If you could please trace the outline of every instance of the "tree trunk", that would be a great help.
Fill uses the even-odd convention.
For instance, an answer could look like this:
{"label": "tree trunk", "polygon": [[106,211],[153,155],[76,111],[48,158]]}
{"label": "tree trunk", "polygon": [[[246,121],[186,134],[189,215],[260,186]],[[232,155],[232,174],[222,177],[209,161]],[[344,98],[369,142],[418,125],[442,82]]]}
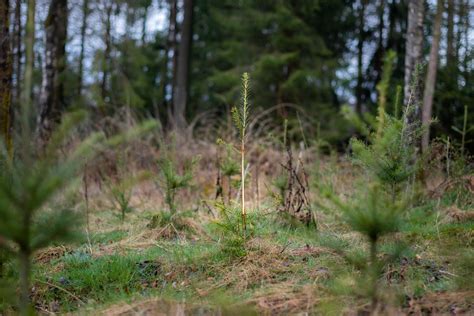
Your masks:
{"label": "tree trunk", "polygon": [[188,96],[188,79],[190,55],[192,36],[192,26],[193,4],[193,0],[184,1],[184,14],[181,31],[180,44],[178,50],[178,60],[176,76],[176,86],[175,86],[173,102],[173,120],[174,128],[179,131],[183,131],[187,125],[185,117],[186,107]]}
{"label": "tree trunk", "polygon": [[429,140],[430,136],[429,123],[431,119],[434,92],[435,88],[437,71],[439,50],[439,45],[441,33],[442,15],[443,14],[444,0],[437,0],[437,11],[434,24],[433,37],[429,59],[428,70],[426,78],[423,100],[422,123],[426,129],[422,137],[422,148],[423,152],[426,152],[429,146]]}
{"label": "tree trunk", "polygon": [[[177,0],[169,0],[169,18],[168,31],[165,54],[164,67],[162,82],[162,86],[163,102],[165,109],[163,109],[165,113],[164,117],[166,118],[168,122],[172,122],[172,116],[170,107],[173,103],[173,91],[175,84],[175,77],[177,61],[177,49],[176,51],[177,43]],[[170,99],[166,100],[169,93],[170,92]],[[170,62],[170,57],[173,59]],[[171,91],[168,91],[169,87]]]}
{"label": "tree trunk", "polygon": [[15,9],[14,37],[15,57],[14,55],[15,63],[15,75],[16,79],[15,94],[15,105],[19,102],[21,95],[21,88],[22,66],[22,29],[21,16],[21,12],[22,0],[16,0]]}
{"label": "tree trunk", "polygon": [[365,12],[366,0],[360,0],[360,6],[358,16],[359,20],[358,31],[358,35],[357,52],[358,50],[357,59],[357,68],[358,72],[357,76],[356,97],[356,112],[361,115],[362,111],[362,94],[363,72],[363,52],[365,35],[364,30]]}
{"label": "tree trunk", "polygon": [[146,30],[148,15],[148,9],[149,7],[147,3],[146,6],[144,8],[143,18],[142,25],[142,32],[141,39],[142,45],[145,45],[146,43]]}
{"label": "tree trunk", "polygon": [[21,249],[19,253],[19,266],[20,288],[20,315],[31,315],[30,296],[30,270],[31,268],[30,255],[29,251]]}
{"label": "tree trunk", "polygon": [[[379,9],[379,14],[378,35],[378,47],[382,52],[380,60],[380,66],[381,64],[382,66],[384,57],[383,57],[385,49],[384,40],[383,35],[385,27],[385,22],[384,18],[385,12],[385,0],[380,0]],[[381,77],[381,75],[379,72],[379,77]],[[378,69],[381,70],[381,69],[382,68]]]}
{"label": "tree trunk", "polygon": [[[467,0],[463,3],[462,8],[464,20],[464,48],[468,48],[470,44],[470,26],[471,28],[470,19],[470,0]],[[465,83],[465,87],[470,85],[470,73],[468,70],[469,61],[471,60],[470,55],[466,49],[464,53],[463,62],[462,60],[463,66]]]}
{"label": "tree trunk", "polygon": [[11,43],[9,29],[9,13],[10,5],[9,0],[0,1],[0,128],[2,136],[1,146],[6,148],[10,155],[12,154],[12,116],[11,97],[12,75],[13,68],[12,67],[12,62]]}
{"label": "tree trunk", "polygon": [[[414,115],[418,117],[421,97],[421,90],[416,88],[419,87],[419,82],[412,82],[417,65],[421,64],[423,55],[423,32],[424,10],[424,0],[410,0],[408,7],[408,21],[406,39],[405,68],[404,81],[405,81],[404,90],[404,102],[405,106],[414,105]],[[411,89],[415,88],[413,92]]]}
{"label": "tree trunk", "polygon": [[447,66],[448,70],[452,75],[453,68],[456,62],[456,52],[454,42],[455,42],[454,31],[454,0],[447,0],[447,14],[448,12],[447,19],[447,52],[446,50],[447,57],[446,62],[447,60]]}
{"label": "tree trunk", "polygon": [[89,0],[83,0],[83,5],[82,9],[83,17],[82,15],[81,36],[81,43],[79,60],[78,81],[78,96],[81,96],[83,87],[83,74],[85,47],[85,41],[87,26],[87,20],[89,13]]}
{"label": "tree trunk", "polygon": [[25,111],[30,114],[32,99],[33,78],[34,60],[34,53],[35,31],[35,14],[36,0],[28,0],[27,17],[25,37],[25,65],[24,82],[21,99],[22,99],[22,107],[27,110]]}
{"label": "tree trunk", "polygon": [[45,35],[46,39],[45,48],[45,54],[43,68],[43,79],[40,100],[38,120],[38,134],[41,148],[48,141],[55,126],[59,121],[64,104],[64,72],[66,65],[65,47],[67,36],[67,0],[52,0],[49,9],[48,16],[45,22]]}
{"label": "tree trunk", "polygon": [[101,92],[102,102],[106,102],[108,95],[108,91],[107,87],[108,77],[110,65],[110,58],[112,46],[111,33],[111,17],[113,9],[113,4],[110,0],[110,4],[106,8],[106,13],[105,30],[104,39],[105,47],[103,59],[102,69],[103,73],[101,85]]}

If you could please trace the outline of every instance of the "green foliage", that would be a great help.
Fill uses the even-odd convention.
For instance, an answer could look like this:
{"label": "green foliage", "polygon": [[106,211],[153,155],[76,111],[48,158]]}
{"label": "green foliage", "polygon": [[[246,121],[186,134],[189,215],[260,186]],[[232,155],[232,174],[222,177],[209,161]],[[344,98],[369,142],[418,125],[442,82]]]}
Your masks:
{"label": "green foliage", "polygon": [[391,196],[387,195],[381,187],[377,185],[372,185],[365,191],[358,192],[350,201],[345,202],[330,191],[325,192],[326,195],[342,213],[347,224],[354,230],[366,236],[371,241],[377,241],[383,236],[387,234],[399,231],[403,213],[407,206],[406,201],[392,201]]}
{"label": "green foliage", "polygon": [[137,175],[125,177],[119,176],[118,180],[108,179],[107,184],[112,205],[119,211],[120,215],[119,215],[122,223],[125,219],[126,214],[132,212],[133,208],[131,204],[131,199],[133,192],[135,186],[140,182],[148,178],[149,178],[149,174],[144,172]]}
{"label": "green foliage", "polygon": [[457,285],[460,289],[469,290],[474,290],[474,276],[472,272],[474,268],[474,249],[464,249],[460,254],[459,260],[456,264],[456,268],[457,272],[456,281]]}
{"label": "green foliage", "polygon": [[[284,1],[280,0],[259,2],[246,1],[240,2],[225,0],[200,0],[196,4],[194,31],[196,35],[193,48],[193,70],[191,74],[190,97],[190,115],[194,114],[205,106],[209,109],[223,109],[239,96],[239,77],[242,71],[251,69],[253,82],[252,89],[257,92],[253,98],[253,104],[257,107],[267,108],[284,103],[298,104],[310,113],[319,113],[317,118],[321,123],[323,133],[331,135],[331,140],[339,139],[345,127],[338,124],[337,109],[339,102],[335,96],[335,82],[340,83],[335,72],[340,65],[339,59],[346,49],[345,40],[351,37],[354,21],[351,17],[352,9],[341,0],[309,0],[302,3]],[[329,10],[339,14],[328,14]]]}
{"label": "green foliage", "polygon": [[190,160],[185,161],[181,173],[179,169],[177,162],[168,157],[165,157],[159,161],[160,172],[160,176],[158,180],[159,185],[165,190],[165,201],[171,214],[176,214],[177,208],[175,201],[176,194],[179,190],[190,187],[193,176],[194,168],[199,161],[199,157],[196,157]]}
{"label": "green foliage", "polygon": [[473,131],[474,131],[474,125],[470,124],[472,125],[468,128],[468,109],[467,105],[465,106],[464,107],[464,112],[462,129],[457,128],[456,126],[452,126],[452,130],[459,134],[461,137],[461,141],[460,146],[461,156],[464,157],[465,148],[466,144],[466,138],[469,133]]}
{"label": "green foliage", "polygon": [[213,222],[215,228],[220,237],[222,244],[222,251],[227,255],[231,257],[242,257],[246,255],[245,242],[249,234],[242,236],[243,227],[243,223],[241,219],[241,215],[238,208],[231,206],[227,206],[221,202],[216,202],[215,205],[219,212],[220,219]]}
{"label": "green foliage", "polygon": [[95,146],[103,137],[97,134],[92,135],[84,141],[70,154],[63,158],[59,156],[59,150],[83,117],[83,113],[73,113],[64,117],[61,124],[53,134],[51,139],[43,152],[39,153],[32,139],[32,131],[24,119],[20,136],[14,141],[17,147],[16,154],[13,160],[9,160],[7,152],[2,151],[2,157],[4,165],[0,178],[0,237],[6,242],[2,245],[19,258],[21,285],[21,306],[23,315],[28,313],[29,303],[29,280],[31,257],[34,252],[49,245],[54,242],[63,242],[75,239],[80,228],[78,214],[68,209],[56,209],[48,210],[48,204],[74,180],[85,159],[92,157],[95,151]]}
{"label": "green foliage", "polygon": [[371,300],[371,312],[375,311],[382,296],[379,289],[380,277],[384,269],[398,257],[403,249],[402,244],[394,248],[393,252],[387,257],[379,259],[379,252],[382,241],[388,241],[384,237],[400,231],[403,225],[404,214],[409,208],[409,199],[411,195],[406,194],[410,181],[417,173],[421,164],[419,159],[415,162],[416,149],[415,145],[420,138],[422,130],[418,128],[419,122],[409,122],[408,117],[413,109],[410,105],[406,107],[403,117],[399,119],[386,113],[387,91],[389,84],[393,61],[395,57],[394,53],[389,53],[386,59],[383,78],[378,87],[379,93],[378,115],[375,121],[369,117],[363,120],[349,109],[345,109],[343,114],[357,127],[366,138],[366,142],[356,138],[351,139],[351,145],[354,163],[362,168],[369,177],[364,184],[362,189],[355,190],[353,197],[348,200],[340,198],[329,186],[319,186],[323,196],[330,201],[342,213],[344,221],[355,231],[365,236],[369,246],[368,254],[354,257],[341,250],[345,257],[350,263],[364,271],[364,278],[370,280],[360,290],[364,289],[365,293]]}
{"label": "green foliage", "polygon": [[247,136],[247,130],[249,122],[249,111],[250,105],[248,100],[249,94],[249,76],[247,72],[242,75],[242,84],[241,105],[238,107],[232,107],[232,116],[234,123],[238,130],[240,134],[240,138],[243,144]]}
{"label": "green foliage", "polygon": [[402,187],[417,171],[418,165],[412,164],[414,150],[412,146],[407,146],[406,141],[402,135],[404,123],[386,114],[385,123],[380,138],[372,137],[373,141],[371,144],[367,144],[362,141],[355,138],[351,140],[351,146],[355,163],[363,167],[366,172],[371,175],[373,179],[384,185],[390,187],[391,192],[398,192]]}
{"label": "green foliage", "polygon": [[62,150],[67,142],[71,140],[72,134],[86,115],[82,112],[75,112],[64,115],[60,123],[53,132],[49,141],[44,148],[38,148],[34,141],[35,137],[35,132],[31,126],[29,109],[24,107],[19,120],[18,133],[15,139],[16,153],[12,161],[5,150],[0,151],[3,168],[0,177],[0,239],[3,241],[0,246],[16,256],[19,264],[20,290],[20,310],[23,315],[29,313],[29,309],[31,257],[37,251],[54,243],[75,240],[80,233],[81,221],[77,213],[69,209],[55,206],[54,199],[78,178],[79,172],[87,160],[92,158],[102,149],[107,146],[112,146],[133,138],[154,127],[155,123],[148,121],[136,129],[132,129],[123,135],[111,137],[106,140],[103,134],[92,134],[69,151],[64,154]]}
{"label": "green foliage", "polygon": [[242,78],[241,103],[239,107],[232,107],[232,116],[234,123],[236,127],[239,132],[240,139],[240,174],[241,172],[240,192],[241,202],[240,202],[242,222],[242,230],[244,237],[246,233],[246,220],[245,197],[245,180],[246,173],[245,168],[246,148],[245,148],[248,135],[248,127],[250,115],[249,110],[250,106],[248,98],[249,98],[249,73],[243,73]]}
{"label": "green foliage", "polygon": [[408,205],[406,200],[401,200],[395,201],[378,184],[372,184],[368,188],[356,191],[353,197],[347,200],[342,199],[338,196],[328,187],[321,187],[324,196],[342,213],[344,221],[355,231],[363,235],[367,240],[369,247],[367,252],[361,252],[354,254],[349,251],[340,248],[336,248],[350,264],[359,269],[364,273],[358,285],[361,287],[352,290],[359,294],[364,294],[371,299],[371,310],[374,311],[384,292],[380,290],[380,278],[385,268],[390,264],[396,261],[399,257],[404,248],[403,244],[398,244],[389,255],[381,258],[379,254],[382,240],[386,241],[384,237],[400,231],[403,223],[403,217]]}
{"label": "green foliage", "polygon": [[378,84],[379,97],[378,114],[375,120],[367,115],[364,120],[346,106],[343,111],[343,115],[367,138],[366,142],[356,138],[352,138],[350,143],[353,153],[354,162],[361,167],[371,176],[373,180],[382,185],[389,191],[394,199],[400,191],[418,172],[422,163],[421,159],[416,159],[416,145],[420,140],[423,130],[418,121],[410,122],[408,118],[414,110],[413,106],[407,105],[402,117],[391,116],[386,113],[387,91],[389,87],[395,53],[389,52],[385,60],[382,81]]}

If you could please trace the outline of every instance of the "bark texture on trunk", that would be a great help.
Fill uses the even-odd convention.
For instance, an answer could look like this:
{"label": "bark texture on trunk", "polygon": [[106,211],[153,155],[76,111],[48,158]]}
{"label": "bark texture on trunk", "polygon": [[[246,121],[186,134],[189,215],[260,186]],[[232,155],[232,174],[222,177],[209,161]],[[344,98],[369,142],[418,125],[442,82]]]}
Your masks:
{"label": "bark texture on trunk", "polygon": [[16,105],[19,101],[21,96],[21,89],[22,67],[22,34],[23,30],[21,20],[21,14],[22,0],[16,0],[15,9],[15,20],[13,34],[14,32],[14,44],[15,54],[14,58],[15,62],[15,75],[16,79],[15,84],[16,82],[15,89],[15,98],[14,102]]}
{"label": "bark texture on trunk", "polygon": [[31,315],[30,296],[30,279],[31,261],[31,257],[28,250],[20,250],[19,255],[19,265],[20,287],[20,315]]}
{"label": "bark texture on trunk", "polygon": [[423,153],[427,151],[429,147],[430,132],[429,125],[432,114],[433,100],[436,82],[437,70],[438,64],[439,46],[441,34],[442,15],[443,15],[444,0],[437,0],[437,11],[434,24],[432,45],[430,51],[429,62],[428,67],[423,98],[422,123],[426,128],[426,129],[422,137],[422,147]]}
{"label": "bark texture on trunk", "polygon": [[82,18],[81,33],[81,43],[79,59],[78,80],[78,93],[79,97],[82,93],[83,85],[83,73],[85,49],[85,41],[87,26],[87,20],[89,13],[89,0],[83,0],[83,4],[82,11],[83,14]]}
{"label": "bark texture on trunk", "polygon": [[[163,103],[164,107],[163,112],[166,114],[162,117],[165,117],[169,123],[172,122],[172,112],[171,107],[173,103],[173,91],[175,84],[175,77],[177,61],[177,13],[177,0],[168,0],[169,10],[169,18],[167,39],[165,51],[165,55],[162,84]],[[170,93],[169,101],[167,98]]]}
{"label": "bark texture on trunk", "polygon": [[23,86],[21,99],[22,103],[22,107],[28,109],[27,111],[28,113],[32,103],[31,99],[33,84],[34,55],[35,29],[35,14],[36,0],[28,0],[27,17],[25,37],[25,69]]}
{"label": "bark texture on trunk", "polygon": [[6,148],[11,155],[12,149],[12,108],[11,103],[12,73],[13,69],[12,64],[11,41],[9,29],[10,25],[9,17],[10,1],[8,0],[2,0],[0,3],[0,129],[2,137],[1,146]]}
{"label": "bark texture on trunk", "polygon": [[[447,52],[446,50],[447,57],[446,62],[447,60],[447,66],[450,72],[452,71],[454,66],[456,62],[456,50],[455,46],[454,25],[454,17],[455,5],[454,0],[448,0],[447,3]],[[432,35],[435,36],[435,34]]]}
{"label": "bark texture on trunk", "polygon": [[192,26],[193,4],[193,0],[184,1],[184,15],[182,24],[180,42],[178,50],[178,59],[176,77],[176,85],[174,90],[173,107],[173,120],[174,128],[179,131],[183,131],[186,127],[187,123],[185,118],[186,106],[188,98],[188,80],[190,56],[192,37]]}
{"label": "bark texture on trunk", "polygon": [[363,91],[362,93],[363,73],[363,53],[365,34],[364,30],[365,20],[365,14],[366,0],[360,0],[360,6],[358,16],[358,23],[359,23],[358,27],[357,60],[357,68],[358,72],[357,76],[356,97],[356,112],[360,114],[362,113],[362,99]]}
{"label": "bark texture on trunk", "polygon": [[[415,105],[415,114],[419,113],[419,106],[421,98],[421,91],[411,91],[413,86],[412,82],[416,67],[422,62],[423,46],[423,32],[424,10],[424,0],[410,0],[408,6],[408,21],[406,39],[405,69],[404,80],[405,81],[404,88],[404,102],[405,106],[410,105]],[[419,85],[416,82],[415,87]]]}
{"label": "bark texture on trunk", "polygon": [[43,68],[43,77],[38,116],[38,134],[41,147],[47,142],[50,137],[55,125],[59,122],[64,105],[64,72],[66,65],[65,47],[67,36],[67,0],[52,0],[45,24],[45,52]]}
{"label": "bark texture on trunk", "polygon": [[111,17],[113,9],[113,3],[112,2],[106,7],[106,11],[105,32],[104,37],[105,49],[103,59],[102,69],[103,73],[101,85],[101,92],[102,102],[107,101],[108,95],[108,86],[107,88],[108,81],[108,77],[110,69],[110,58],[112,46],[111,31]]}

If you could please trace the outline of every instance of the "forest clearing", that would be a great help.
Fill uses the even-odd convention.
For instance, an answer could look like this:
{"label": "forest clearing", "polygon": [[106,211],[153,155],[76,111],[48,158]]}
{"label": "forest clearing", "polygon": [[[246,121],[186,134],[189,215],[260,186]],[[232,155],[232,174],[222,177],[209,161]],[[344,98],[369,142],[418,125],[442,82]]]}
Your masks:
{"label": "forest clearing", "polygon": [[0,0],[0,315],[474,315],[474,93],[473,5],[470,0],[321,0],[293,1],[136,0]]}

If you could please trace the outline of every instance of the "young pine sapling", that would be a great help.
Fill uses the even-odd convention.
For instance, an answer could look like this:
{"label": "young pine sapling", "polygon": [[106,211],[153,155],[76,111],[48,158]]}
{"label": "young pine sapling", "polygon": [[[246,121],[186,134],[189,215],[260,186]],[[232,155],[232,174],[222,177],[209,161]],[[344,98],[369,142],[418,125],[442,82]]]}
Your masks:
{"label": "young pine sapling", "polygon": [[77,172],[83,165],[83,160],[93,155],[95,144],[99,142],[102,137],[97,134],[92,135],[84,141],[70,154],[63,158],[58,157],[59,149],[83,116],[79,113],[74,113],[63,118],[62,122],[55,131],[46,147],[39,153],[35,144],[32,141],[34,133],[30,127],[25,113],[23,116],[20,134],[15,140],[16,150],[15,158],[11,160],[5,150],[1,151],[3,169],[0,175],[0,239],[4,240],[1,246],[18,258],[20,283],[20,312],[24,315],[30,314],[30,274],[32,262],[32,256],[34,252],[49,245],[53,242],[72,240],[78,232],[78,215],[69,209],[47,210],[46,207],[51,200],[76,178]]}
{"label": "young pine sapling", "polygon": [[249,98],[249,74],[245,72],[242,76],[242,84],[241,103],[239,107],[232,107],[232,116],[234,123],[238,129],[240,141],[240,153],[241,189],[241,212],[242,222],[244,234],[245,234],[247,225],[246,221],[247,215],[245,205],[245,175],[246,171],[245,164],[245,157],[246,151],[245,147],[248,135],[249,115],[249,110],[250,106],[248,98]]}
{"label": "young pine sapling", "polygon": [[379,301],[381,292],[379,286],[384,269],[388,264],[393,263],[399,256],[404,247],[398,244],[394,252],[388,256],[381,258],[379,255],[381,242],[383,237],[400,231],[404,212],[407,207],[406,201],[393,201],[391,196],[381,187],[377,184],[373,184],[363,191],[357,191],[354,197],[348,200],[343,200],[333,192],[333,190],[327,187],[321,189],[325,198],[326,198],[341,212],[346,223],[355,231],[363,235],[368,243],[369,249],[367,256],[364,259],[352,257],[346,252],[342,251],[343,257],[360,269],[364,274],[360,284],[361,286],[366,285],[366,293],[371,302],[371,313],[375,312]]}
{"label": "young pine sapling", "polygon": [[171,214],[171,215],[175,215],[177,211],[177,208],[175,200],[176,194],[179,190],[189,187],[193,178],[193,174],[195,166],[199,160],[199,157],[189,160],[185,161],[183,169],[181,173],[179,172],[175,162],[171,158],[167,157],[162,159],[159,163],[160,168],[160,172],[159,185],[164,189],[165,193],[165,201]]}

